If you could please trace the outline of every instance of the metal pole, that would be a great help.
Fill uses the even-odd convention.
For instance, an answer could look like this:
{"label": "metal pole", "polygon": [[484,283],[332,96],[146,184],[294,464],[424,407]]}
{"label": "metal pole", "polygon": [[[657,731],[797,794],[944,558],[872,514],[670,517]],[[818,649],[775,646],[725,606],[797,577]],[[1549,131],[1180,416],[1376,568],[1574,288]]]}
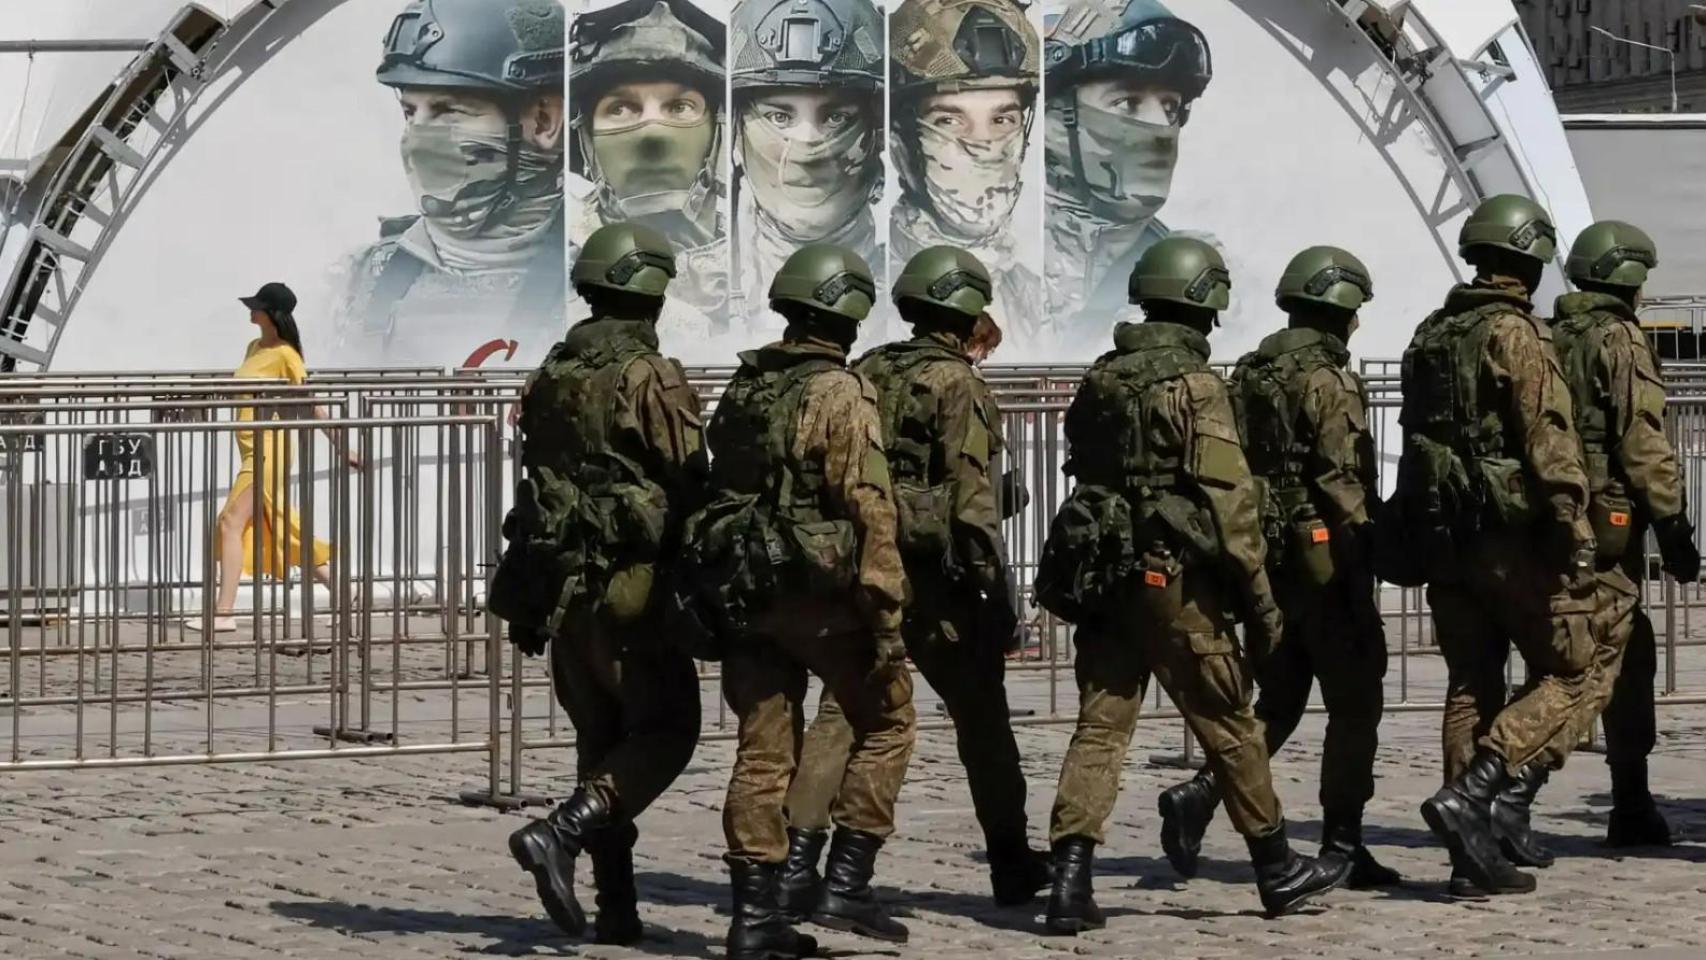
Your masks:
{"label": "metal pole", "polygon": [[0,41],[0,54],[13,53],[33,54],[38,53],[87,53],[110,52],[139,52],[149,50],[157,41],[145,39],[90,39],[86,40],[20,40]]}
{"label": "metal pole", "polygon": [[1674,113],[1678,112],[1678,99],[1676,83],[1676,64],[1675,51],[1667,47],[1647,43],[1619,36],[1608,31],[1598,26],[1590,26],[1591,30],[1613,41],[1664,53],[1669,57],[1671,96],[1670,112]]}

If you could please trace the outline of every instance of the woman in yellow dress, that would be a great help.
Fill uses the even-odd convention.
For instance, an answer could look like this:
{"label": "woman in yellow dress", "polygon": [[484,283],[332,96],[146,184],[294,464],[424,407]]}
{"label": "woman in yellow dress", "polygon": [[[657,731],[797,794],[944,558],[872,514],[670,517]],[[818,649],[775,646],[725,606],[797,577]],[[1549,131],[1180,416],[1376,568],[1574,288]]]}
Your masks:
{"label": "woman in yellow dress", "polygon": [[[260,535],[260,573],[282,578],[290,567],[300,565],[303,555],[303,534],[296,513],[281,506],[285,501],[295,439],[285,431],[271,430],[260,432],[261,480],[256,496],[256,431],[241,431],[236,436],[242,464],[217,520],[219,581],[214,623],[214,632],[233,632],[238,628],[233,612],[242,574],[257,574],[254,536]],[[239,298],[250,310],[250,321],[258,327],[261,335],[248,345],[245,360],[234,375],[238,378],[283,380],[301,385],[307,378],[299,332],[293,313],[298,299],[283,283],[267,283],[255,296]],[[330,545],[314,539],[311,546],[313,579],[330,587]],[[360,470],[361,463],[353,453],[342,449],[339,435],[327,433],[352,466]],[[238,410],[238,420],[254,420],[256,410],[247,407]],[[328,413],[317,406],[314,415],[323,419]]]}

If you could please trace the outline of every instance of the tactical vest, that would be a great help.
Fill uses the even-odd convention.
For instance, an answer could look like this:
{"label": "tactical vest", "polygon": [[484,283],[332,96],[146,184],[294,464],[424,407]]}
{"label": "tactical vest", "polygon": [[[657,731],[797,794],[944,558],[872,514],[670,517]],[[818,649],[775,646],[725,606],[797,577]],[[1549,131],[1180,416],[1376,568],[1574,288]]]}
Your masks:
{"label": "tactical vest", "polygon": [[632,364],[656,352],[656,347],[624,332],[598,338],[576,337],[574,331],[553,349],[530,381],[520,426],[524,436],[522,466],[530,471],[548,469],[565,476],[590,493],[604,492],[615,480],[644,480],[642,468],[610,445],[610,435],[618,397]]}
{"label": "tactical vest", "polygon": [[808,522],[821,519],[823,479],[820,463],[793,464],[790,456],[807,383],[818,374],[843,368],[829,359],[808,358],[779,369],[763,370],[752,353],[742,355],[743,364],[718,402],[716,413],[706,432],[713,454],[711,488],[725,494],[761,497],[768,509]]}
{"label": "tactical vest", "polygon": [[1479,397],[1481,360],[1486,354],[1492,330],[1491,319],[1512,311],[1510,304],[1491,303],[1454,315],[1436,313],[1425,320],[1403,357],[1401,366],[1403,399],[1399,421],[1407,434],[1418,434],[1452,451],[1465,462],[1482,457],[1506,456],[1505,431],[1500,415]]}
{"label": "tactical vest", "polygon": [[1188,331],[1165,324],[1145,324],[1124,329],[1131,346],[1108,353],[1094,363],[1083,384],[1088,433],[1099,441],[1074,447],[1063,470],[1080,482],[1106,487],[1133,496],[1179,490],[1182,485],[1183,449],[1158,447],[1147,430],[1157,387],[1190,374],[1210,371],[1204,357],[1191,346]]}
{"label": "tactical vest", "polygon": [[[1607,338],[1619,323],[1631,322],[1606,308],[1575,311],[1555,319],[1551,325],[1554,346],[1571,394],[1575,425],[1583,446],[1584,460],[1591,495],[1588,516],[1595,533],[1598,555],[1601,561],[1615,562],[1623,560],[1636,529],[1634,504],[1628,493],[1629,482],[1613,455],[1611,431],[1603,396],[1597,388],[1600,360],[1604,356]],[[1644,341],[1637,348],[1646,349]]]}

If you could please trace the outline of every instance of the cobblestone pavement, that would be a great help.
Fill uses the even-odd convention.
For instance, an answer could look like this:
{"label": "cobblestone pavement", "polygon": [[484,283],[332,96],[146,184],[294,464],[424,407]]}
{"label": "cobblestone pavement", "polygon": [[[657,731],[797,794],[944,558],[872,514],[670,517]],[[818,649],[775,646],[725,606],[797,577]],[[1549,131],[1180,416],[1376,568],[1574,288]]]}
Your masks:
{"label": "cobblestone pavement", "polygon": [[[471,955],[719,956],[727,903],[719,816],[731,744],[704,742],[688,774],[644,819],[638,869],[649,939],[639,951],[581,945],[557,935],[504,850],[504,837],[537,810],[509,813],[458,804],[458,791],[481,785],[484,755],[0,773],[0,958],[301,958],[436,958]],[[1377,799],[1368,813],[1370,840],[1382,858],[1414,881],[1387,893],[1335,892],[1322,910],[1270,922],[1260,916],[1242,843],[1221,817],[1210,831],[1201,878],[1176,882],[1159,853],[1153,795],[1181,774],[1150,760],[1179,749],[1179,727],[1171,719],[1143,725],[1131,752],[1122,798],[1099,863],[1098,898],[1110,917],[1108,929],[1075,940],[1041,939],[1035,910],[998,910],[990,902],[964,781],[947,732],[924,733],[902,801],[901,834],[879,861],[883,893],[912,919],[913,942],[899,949],[821,930],[819,939],[832,955],[920,958],[1084,956],[1167,958],[1526,956],[1697,958],[1706,950],[1706,706],[1666,708],[1653,782],[1683,843],[1645,857],[1619,857],[1598,846],[1608,796],[1601,758],[1583,753],[1547,788],[1537,821],[1562,856],[1533,895],[1462,904],[1444,899],[1445,862],[1415,810],[1437,781],[1437,718],[1428,712],[1394,713],[1385,723]],[[1312,850],[1318,830],[1314,792],[1322,722],[1311,716],[1275,769],[1299,848]],[[1032,790],[1033,833],[1040,839],[1069,730],[1061,726],[1024,726],[1019,734]],[[1046,710],[1048,675],[1024,673],[1013,678],[1015,702]],[[1418,657],[1410,665],[1412,698],[1434,696],[1437,667]],[[565,774],[572,766],[567,751],[530,754],[529,775]],[[708,733],[716,730],[715,698],[706,691]],[[937,714],[925,690],[921,714]]]}

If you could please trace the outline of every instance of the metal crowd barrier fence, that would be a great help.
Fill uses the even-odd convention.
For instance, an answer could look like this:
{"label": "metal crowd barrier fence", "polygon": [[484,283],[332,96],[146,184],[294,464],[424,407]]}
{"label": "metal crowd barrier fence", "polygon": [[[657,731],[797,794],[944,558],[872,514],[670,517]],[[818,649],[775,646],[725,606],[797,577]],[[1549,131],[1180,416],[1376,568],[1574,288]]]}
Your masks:
{"label": "metal crowd barrier fence", "polygon": [[[6,598],[0,722],[12,721],[0,771],[111,765],[259,761],[463,752],[485,755],[487,776],[466,798],[503,805],[529,802],[530,757],[574,743],[551,692],[545,661],[528,661],[501,640],[501,625],[484,613],[485,582],[502,546],[500,527],[517,472],[519,451],[510,419],[521,381],[513,370],[469,375],[412,371],[315,380],[300,386],[216,378],[141,377],[86,384],[0,378],[0,589]],[[1031,603],[1037,555],[1066,492],[1064,416],[1081,368],[987,368],[988,379],[1002,406],[1007,449],[1000,467],[1019,471],[1030,499],[1004,526],[1022,610],[1024,641],[1010,662],[1018,724],[1072,722],[1076,713],[1072,630]],[[219,508],[241,461],[235,437],[245,431],[277,439],[257,443],[256,477],[265,475],[269,456],[287,461],[270,509],[278,521],[291,509],[330,542],[329,592],[301,576],[314,559],[312,542],[300,542],[295,573],[244,581],[237,610],[247,616],[237,634],[211,634],[208,597]],[[1387,679],[1389,710],[1437,711],[1445,688],[1422,591],[1387,588],[1382,596],[1394,666]],[[1643,585],[1662,647],[1661,703],[1706,703],[1692,626],[1701,592],[1654,578]],[[1698,527],[1706,451],[1706,400],[1682,394],[1671,402],[1668,426],[1683,456]],[[1395,465],[1398,394],[1395,364],[1367,368],[1383,478]],[[356,472],[314,439],[316,427],[355,444],[366,462]],[[706,694],[719,705],[706,739],[734,736],[713,685]],[[256,406],[287,419],[236,423],[236,410]],[[721,386],[708,372],[689,372],[711,405]],[[1156,689],[1150,720],[1176,717]],[[138,440],[150,451],[145,475],[112,475],[140,469]],[[330,408],[333,420],[300,420],[315,406]],[[250,566],[265,567],[262,544],[249,547]],[[719,679],[715,665],[701,665],[707,685]],[[1193,747],[1180,725],[1186,763]]]}

